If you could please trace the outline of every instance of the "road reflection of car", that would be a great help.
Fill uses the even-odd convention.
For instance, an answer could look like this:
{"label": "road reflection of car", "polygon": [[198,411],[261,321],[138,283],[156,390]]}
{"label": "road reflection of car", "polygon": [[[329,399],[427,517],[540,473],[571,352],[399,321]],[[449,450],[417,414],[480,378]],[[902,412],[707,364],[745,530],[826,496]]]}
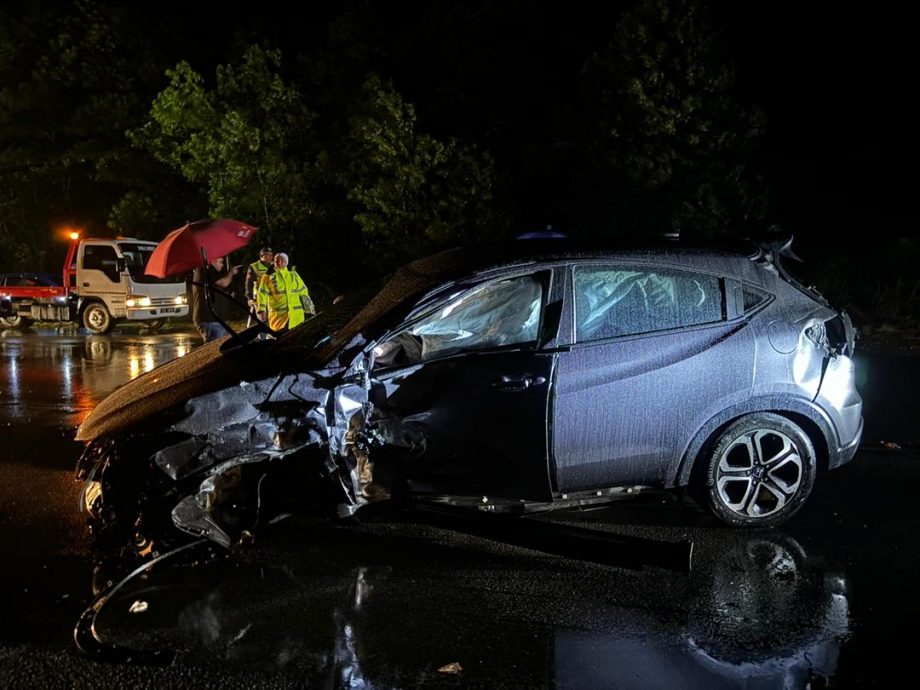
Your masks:
{"label": "road reflection of car", "polygon": [[[79,430],[78,438],[91,442],[78,471],[104,488],[94,514],[121,503],[129,513],[109,521],[138,525],[138,494],[151,502],[155,485],[171,497],[159,507],[140,505],[141,515],[166,511],[179,530],[230,545],[244,519],[225,514],[221,506],[261,505],[262,476],[294,465],[306,474],[293,484],[287,476],[278,488],[298,487],[299,501],[327,500],[333,489],[340,514],[350,514],[368,502],[405,494],[491,510],[561,507],[605,500],[636,488],[692,485],[720,520],[732,525],[777,525],[797,511],[811,492],[818,468],[835,468],[853,457],[862,431],[861,400],[854,386],[853,329],[848,318],[785,273],[779,248],[764,248],[752,256],[667,247],[655,250],[587,251],[556,243],[519,242],[514,246],[452,251],[413,263],[397,273],[381,290],[347,299],[280,339],[208,346],[139,378],[101,403]],[[155,477],[138,477],[152,467]],[[123,501],[120,490],[135,494]]]}
{"label": "road reflection of car", "polygon": [[[558,569],[529,557],[500,555],[487,546],[395,545],[380,535],[308,526],[304,536],[280,535],[242,561],[194,567],[163,565],[130,582],[100,608],[94,624],[103,644],[149,651],[185,649],[184,664],[222,663],[229,669],[297,674],[304,685],[328,687],[424,687],[437,683],[437,669],[452,662],[460,663],[462,681],[469,685],[583,688],[605,687],[772,688],[823,687],[835,674],[841,650],[849,634],[849,604],[844,573],[807,554],[795,540],[779,533],[754,536],[723,532],[702,551],[700,572],[690,577],[644,575],[639,579],[620,571],[589,566]],[[501,587],[493,586],[496,569],[501,572]],[[303,548],[306,538],[320,545]]]}
{"label": "road reflection of car", "polygon": [[849,633],[849,603],[845,578],[809,556],[794,539],[778,533],[723,545],[727,547],[708,556],[716,559],[716,566],[686,592],[691,606],[685,624],[677,635],[601,634],[572,629],[556,634],[554,663],[557,687],[612,687],[623,688],[678,687],[710,689],[748,687],[785,689],[811,687],[816,680],[823,687],[836,671],[841,648]]}

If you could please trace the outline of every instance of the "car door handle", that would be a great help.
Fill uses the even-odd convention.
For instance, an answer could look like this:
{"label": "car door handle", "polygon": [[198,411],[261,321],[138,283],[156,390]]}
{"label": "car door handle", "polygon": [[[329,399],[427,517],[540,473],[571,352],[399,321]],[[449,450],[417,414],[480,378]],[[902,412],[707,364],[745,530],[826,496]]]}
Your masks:
{"label": "car door handle", "polygon": [[502,375],[499,380],[492,385],[503,392],[522,392],[533,386],[541,385],[546,381],[545,377],[526,375]]}

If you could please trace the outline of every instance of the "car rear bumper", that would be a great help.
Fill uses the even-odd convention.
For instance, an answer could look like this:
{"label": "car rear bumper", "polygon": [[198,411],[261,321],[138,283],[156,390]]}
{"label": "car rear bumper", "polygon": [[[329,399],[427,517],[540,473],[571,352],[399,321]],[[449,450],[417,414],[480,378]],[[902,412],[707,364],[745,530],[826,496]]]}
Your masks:
{"label": "car rear bumper", "polygon": [[863,429],[863,420],[860,416],[857,432],[851,441],[845,445],[837,449],[837,452],[830,457],[829,468],[832,469],[842,466],[852,460],[856,453],[861,440]]}

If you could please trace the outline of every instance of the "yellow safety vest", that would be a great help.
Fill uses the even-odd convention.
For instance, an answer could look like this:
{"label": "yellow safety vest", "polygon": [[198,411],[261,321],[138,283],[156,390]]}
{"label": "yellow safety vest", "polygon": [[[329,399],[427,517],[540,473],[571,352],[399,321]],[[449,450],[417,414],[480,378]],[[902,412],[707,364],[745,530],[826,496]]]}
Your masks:
{"label": "yellow safety vest", "polygon": [[309,297],[308,289],[296,271],[292,269],[276,269],[273,273],[262,277],[259,284],[257,300],[259,311],[266,312],[269,326],[272,330],[281,330],[287,327],[294,328],[305,320],[305,313],[301,297]]}
{"label": "yellow safety vest", "polygon": [[[258,290],[261,279],[265,274],[269,267],[259,259],[248,266],[253,276],[252,281],[252,290],[251,299],[258,300]],[[247,296],[248,299],[251,296]]]}

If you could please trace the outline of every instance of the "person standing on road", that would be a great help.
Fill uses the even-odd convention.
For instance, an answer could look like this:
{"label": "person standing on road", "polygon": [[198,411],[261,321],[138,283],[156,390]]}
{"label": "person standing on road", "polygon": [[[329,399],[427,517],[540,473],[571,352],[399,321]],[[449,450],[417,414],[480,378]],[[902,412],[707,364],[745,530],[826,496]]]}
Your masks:
{"label": "person standing on road", "polygon": [[248,302],[251,311],[257,311],[258,294],[259,286],[262,277],[273,269],[273,265],[274,251],[269,247],[262,247],[259,252],[259,259],[249,265],[245,277],[244,290],[245,298]]}
{"label": "person standing on road", "polygon": [[263,276],[259,284],[257,305],[259,318],[266,322],[273,331],[285,331],[295,327],[304,322],[307,314],[314,315],[315,311],[306,286],[294,267],[288,268],[288,256],[284,253],[277,253],[274,257],[274,271]]}
{"label": "person standing on road", "polygon": [[[195,326],[205,343],[222,337],[228,334],[227,330],[217,320],[207,304],[204,285],[206,282],[220,289],[228,289],[241,266],[234,266],[225,272],[223,257],[209,262],[206,272],[201,268],[194,269],[192,288],[192,319]],[[216,313],[220,313],[228,299],[215,290],[212,294],[212,305]]]}

